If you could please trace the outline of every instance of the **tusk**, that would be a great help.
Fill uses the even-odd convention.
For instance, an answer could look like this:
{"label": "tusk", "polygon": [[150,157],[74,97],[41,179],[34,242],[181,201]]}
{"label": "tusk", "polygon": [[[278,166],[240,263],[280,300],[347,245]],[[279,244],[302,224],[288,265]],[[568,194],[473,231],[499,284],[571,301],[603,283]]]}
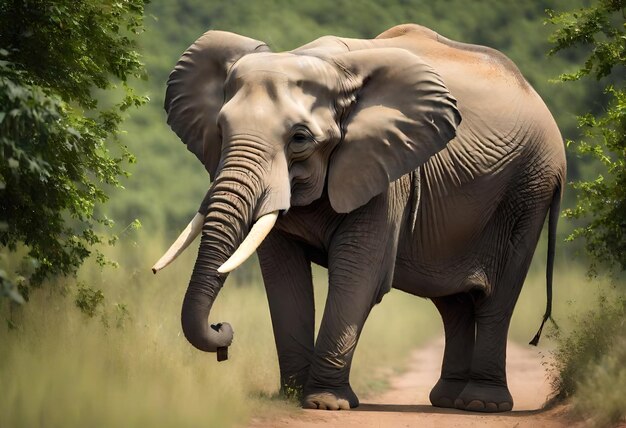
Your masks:
{"label": "tusk", "polygon": [[278,210],[264,215],[258,219],[251,229],[249,233],[245,239],[229,259],[217,269],[217,273],[228,273],[235,269],[248,259],[250,256],[262,242],[272,229],[278,218]]}
{"label": "tusk", "polygon": [[175,260],[189,245],[199,234],[201,232],[205,216],[197,212],[194,217],[167,251],[155,264],[152,268],[153,273],[155,274]]}

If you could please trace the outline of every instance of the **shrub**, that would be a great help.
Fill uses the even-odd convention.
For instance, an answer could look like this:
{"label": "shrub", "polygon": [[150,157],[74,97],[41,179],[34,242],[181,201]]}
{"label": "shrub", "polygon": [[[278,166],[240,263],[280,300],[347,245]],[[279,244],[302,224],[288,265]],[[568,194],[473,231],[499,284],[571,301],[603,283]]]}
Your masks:
{"label": "shrub", "polygon": [[626,368],[623,363],[626,359],[626,298],[620,295],[612,296],[600,294],[597,306],[575,320],[575,328],[565,336],[558,337],[558,346],[554,352],[556,375],[551,383],[557,399],[573,397],[574,412],[587,419],[592,426],[608,426],[626,417],[626,409],[624,405],[624,393],[626,389]]}

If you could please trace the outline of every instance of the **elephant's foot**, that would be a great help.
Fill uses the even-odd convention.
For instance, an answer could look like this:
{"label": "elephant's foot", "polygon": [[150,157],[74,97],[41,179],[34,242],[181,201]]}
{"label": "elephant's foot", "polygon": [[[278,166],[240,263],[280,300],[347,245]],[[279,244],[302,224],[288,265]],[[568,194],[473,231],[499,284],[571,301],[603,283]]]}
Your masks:
{"label": "elephant's foot", "polygon": [[341,389],[311,391],[307,391],[303,400],[303,407],[309,409],[336,410],[347,410],[358,407],[359,403],[358,398],[349,385],[348,387]]}
{"label": "elephant's foot", "polygon": [[469,382],[466,380],[452,380],[440,379],[430,392],[429,398],[432,405],[436,407],[449,408],[455,408],[455,401]]}
{"label": "elephant's foot", "polygon": [[513,400],[511,394],[506,386],[497,386],[479,383],[475,381],[470,381],[463,390],[454,402],[454,406],[458,409],[470,411],[494,413],[497,412],[504,412],[512,410],[513,406]]}

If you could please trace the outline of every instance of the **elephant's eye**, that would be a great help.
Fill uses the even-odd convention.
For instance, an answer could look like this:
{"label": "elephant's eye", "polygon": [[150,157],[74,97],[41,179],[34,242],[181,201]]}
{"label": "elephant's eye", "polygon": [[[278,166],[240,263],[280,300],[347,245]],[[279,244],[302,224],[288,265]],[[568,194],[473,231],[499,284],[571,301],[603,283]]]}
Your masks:
{"label": "elephant's eye", "polygon": [[310,140],[310,135],[303,131],[298,131],[293,134],[292,138],[292,142],[298,143],[302,143],[306,142]]}

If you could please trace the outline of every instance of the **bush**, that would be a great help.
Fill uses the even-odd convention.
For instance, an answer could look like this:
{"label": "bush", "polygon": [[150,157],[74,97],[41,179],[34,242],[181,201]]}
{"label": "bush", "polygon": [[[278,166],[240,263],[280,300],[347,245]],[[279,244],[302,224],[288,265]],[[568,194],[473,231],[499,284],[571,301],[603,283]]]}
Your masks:
{"label": "bush", "polygon": [[601,294],[598,300],[598,307],[591,310],[576,320],[574,329],[567,335],[558,338],[558,348],[554,351],[556,376],[551,383],[557,399],[573,397],[574,412],[589,421],[592,426],[608,426],[626,418],[626,408],[623,404],[626,387],[626,368],[623,363],[626,359],[626,324],[625,320],[626,308],[626,298],[620,295],[616,296]]}
{"label": "bush", "polygon": [[[134,158],[119,139],[121,121],[129,108],[142,105],[148,99],[137,95],[129,85],[129,80],[145,76],[143,66],[136,51],[136,40],[143,29],[144,0],[117,2],[58,0],[7,0],[0,3],[0,146],[0,255],[14,254],[26,248],[28,253],[24,257],[31,269],[27,272],[16,266],[3,266],[6,273],[0,280],[0,297],[7,296],[18,304],[28,299],[22,289],[40,285],[47,279],[62,275],[72,275],[92,252],[94,245],[110,240],[99,230],[114,223],[97,210],[108,199],[107,190],[121,186],[119,180],[127,175],[126,164],[134,162]],[[102,264],[107,263],[96,248],[96,260]],[[109,107],[98,101],[109,94]]]}
{"label": "bush", "polygon": [[588,376],[579,383],[577,396],[574,400],[575,409],[582,415],[591,415],[590,425],[597,427],[616,425],[620,422],[626,422],[626,409],[624,405],[624,394],[626,390],[626,368],[623,364],[626,360],[626,336],[623,329],[609,350],[599,361],[597,365],[590,365]]}

